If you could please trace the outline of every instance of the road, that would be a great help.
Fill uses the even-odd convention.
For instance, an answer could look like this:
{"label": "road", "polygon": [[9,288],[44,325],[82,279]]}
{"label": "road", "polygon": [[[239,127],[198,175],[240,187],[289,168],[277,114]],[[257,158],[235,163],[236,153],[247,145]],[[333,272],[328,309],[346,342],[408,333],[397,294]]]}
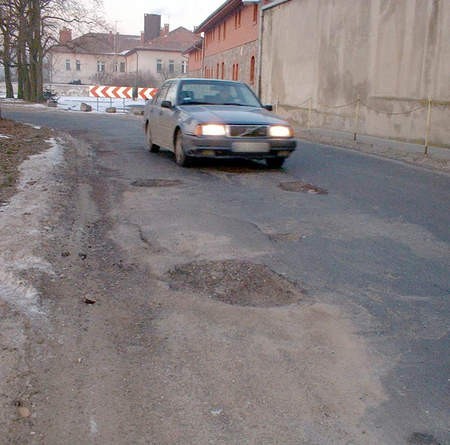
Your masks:
{"label": "road", "polygon": [[[35,412],[32,423],[10,431],[10,438],[48,444],[354,444],[450,444],[449,278],[450,264],[450,179],[449,175],[346,150],[303,142],[282,171],[271,171],[256,163],[206,162],[188,170],[176,166],[170,153],[151,154],[146,150],[140,120],[135,117],[6,108],[7,118],[51,127],[72,135],[59,173],[60,193],[54,197],[54,212],[46,223],[54,229],[44,250],[58,277],[32,276],[48,316],[47,326],[37,329],[43,338],[29,350]],[[322,194],[297,191],[306,183],[327,191]],[[97,302],[90,305],[81,303],[87,296]]]}

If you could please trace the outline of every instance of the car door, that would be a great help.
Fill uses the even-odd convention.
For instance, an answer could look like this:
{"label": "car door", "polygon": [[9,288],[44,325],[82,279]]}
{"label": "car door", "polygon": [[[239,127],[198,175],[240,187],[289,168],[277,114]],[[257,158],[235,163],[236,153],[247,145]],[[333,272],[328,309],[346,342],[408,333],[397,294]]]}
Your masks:
{"label": "car door", "polygon": [[176,102],[177,91],[178,81],[173,81],[168,83],[168,89],[164,100],[168,101],[172,104],[172,108],[161,107],[159,112],[160,118],[159,125],[159,129],[161,137],[161,146],[173,150],[173,137],[175,126],[176,128],[178,112],[175,106]]}
{"label": "car door", "polygon": [[160,129],[161,111],[162,110],[161,103],[165,99],[168,89],[168,84],[164,83],[158,91],[153,103],[150,107],[149,112],[149,127],[151,132],[152,142],[157,145],[164,146],[162,142],[162,137]]}

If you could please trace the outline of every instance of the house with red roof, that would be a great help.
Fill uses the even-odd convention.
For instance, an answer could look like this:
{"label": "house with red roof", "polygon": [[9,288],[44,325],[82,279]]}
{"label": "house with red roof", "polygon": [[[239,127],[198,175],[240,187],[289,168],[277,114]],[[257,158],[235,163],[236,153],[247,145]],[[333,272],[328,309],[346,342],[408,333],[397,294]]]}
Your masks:
{"label": "house with red roof", "polygon": [[60,42],[49,50],[48,76],[51,83],[114,84],[120,84],[148,86],[157,86],[167,78],[186,74],[188,58],[182,53],[199,39],[197,35],[182,26],[170,32],[168,23],[161,28],[161,16],[156,14],[144,14],[144,32],[139,35],[125,35],[117,33],[89,33],[73,39],[71,29],[63,28],[60,32]]}

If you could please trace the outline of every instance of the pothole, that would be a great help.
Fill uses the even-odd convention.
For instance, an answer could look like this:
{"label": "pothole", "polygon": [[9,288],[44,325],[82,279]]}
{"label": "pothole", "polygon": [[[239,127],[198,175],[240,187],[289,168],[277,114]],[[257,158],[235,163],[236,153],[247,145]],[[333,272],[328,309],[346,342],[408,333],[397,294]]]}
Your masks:
{"label": "pothole", "polygon": [[315,194],[328,194],[328,190],[313,185],[311,184],[300,181],[291,181],[287,182],[283,182],[278,185],[283,190],[293,192],[301,192]]}
{"label": "pothole", "polygon": [[430,434],[426,433],[415,432],[410,436],[408,440],[408,444],[415,445],[440,445],[440,442],[436,440],[434,436]]}
{"label": "pothole", "polygon": [[160,179],[138,179],[132,182],[131,181],[131,185],[137,187],[168,187],[177,186],[182,184],[182,180]]}
{"label": "pothole", "polygon": [[272,234],[268,234],[269,239],[276,242],[283,241],[299,241],[302,239],[306,238],[306,236],[298,233],[270,233]]}
{"label": "pothole", "polygon": [[168,272],[171,287],[176,290],[187,290],[199,292],[210,298],[232,305],[259,307],[272,307],[288,305],[301,301],[304,297],[304,292],[283,276],[276,273],[265,265],[235,260],[189,263],[177,266]]}

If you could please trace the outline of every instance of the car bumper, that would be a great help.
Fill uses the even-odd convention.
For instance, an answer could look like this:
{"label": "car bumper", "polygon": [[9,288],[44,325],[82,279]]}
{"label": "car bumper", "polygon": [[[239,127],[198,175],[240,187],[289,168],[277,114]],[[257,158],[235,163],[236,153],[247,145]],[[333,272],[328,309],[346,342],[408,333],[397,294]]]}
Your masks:
{"label": "car bumper", "polygon": [[242,158],[257,159],[280,158],[287,158],[296,148],[297,143],[295,139],[271,139],[243,138],[198,137],[190,135],[184,135],[183,140],[183,144],[186,155],[191,157],[228,158]]}

